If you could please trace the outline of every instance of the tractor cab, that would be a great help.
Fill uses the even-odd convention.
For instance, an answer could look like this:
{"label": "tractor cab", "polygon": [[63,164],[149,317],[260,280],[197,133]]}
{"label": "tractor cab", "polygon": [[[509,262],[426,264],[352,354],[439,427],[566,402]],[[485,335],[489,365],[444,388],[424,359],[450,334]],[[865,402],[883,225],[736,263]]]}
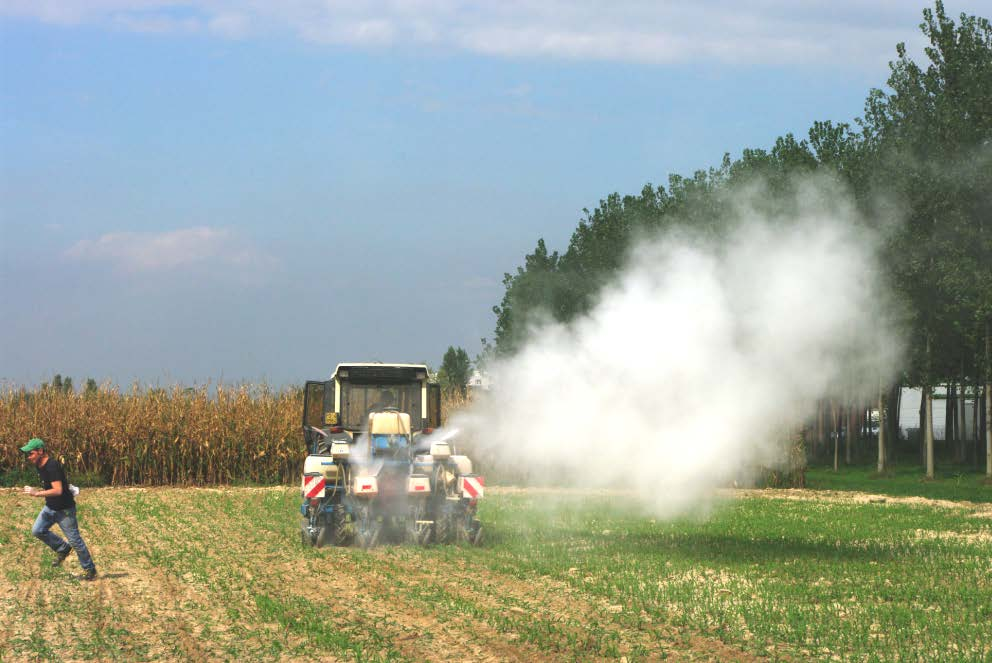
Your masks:
{"label": "tractor cab", "polygon": [[440,386],[429,382],[427,365],[367,363],[344,363],[337,366],[329,381],[307,381],[304,392],[303,427],[309,453],[319,453],[334,440],[354,443],[367,432],[373,453],[410,446],[415,438],[440,426]]}

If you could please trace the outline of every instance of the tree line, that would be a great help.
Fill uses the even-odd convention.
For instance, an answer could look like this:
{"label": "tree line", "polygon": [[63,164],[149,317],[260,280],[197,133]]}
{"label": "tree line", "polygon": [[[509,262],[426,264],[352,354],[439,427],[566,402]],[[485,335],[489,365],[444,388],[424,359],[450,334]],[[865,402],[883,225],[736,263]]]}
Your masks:
{"label": "tree line", "polygon": [[[897,384],[883,386],[872,408],[856,402],[823,407],[817,432],[822,443],[825,430],[871,431],[866,412],[876,408],[881,416],[878,438],[879,471],[886,469],[886,449],[893,445],[898,429],[895,403],[901,385],[922,387],[920,454],[929,476],[934,472],[932,401],[934,385],[946,385],[956,428],[963,430],[963,395],[974,401],[974,449],[961,442],[954,449],[955,460],[980,457],[979,430],[984,431],[986,470],[992,477],[992,438],[988,424],[992,385],[992,28],[988,19],[962,13],[955,23],[939,1],[924,10],[920,28],[927,40],[925,63],[914,62],[900,42],[885,87],[868,91],[863,115],[852,122],[815,121],[804,139],[790,133],[778,138],[770,149],[744,149],[739,159],[726,154],[719,165],[686,176],[670,175],[666,186],[645,185],[638,195],[611,193],[592,210],[585,209],[565,252],[550,251],[542,238],[514,273],[504,274],[504,296],[493,309],[496,319],[494,341],[485,350],[497,356],[512,354],[524,343],[528,323],[543,315],[565,324],[590,311],[600,290],[618,274],[632,245],[645,235],[682,227],[715,237],[728,230],[732,201],[726,192],[760,182],[774,200],[786,200],[809,175],[827,174],[844,182],[865,222],[877,225],[882,244],[877,259],[893,301],[886,303],[901,311],[902,331],[910,346]],[[894,203],[902,220],[895,228],[887,227],[893,210],[880,209],[880,200]],[[850,434],[846,454],[850,461]]]}

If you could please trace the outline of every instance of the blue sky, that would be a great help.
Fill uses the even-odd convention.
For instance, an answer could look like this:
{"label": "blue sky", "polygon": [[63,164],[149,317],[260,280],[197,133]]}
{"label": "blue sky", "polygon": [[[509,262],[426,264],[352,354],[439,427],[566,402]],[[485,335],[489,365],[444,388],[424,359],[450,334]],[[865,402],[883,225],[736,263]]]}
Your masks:
{"label": "blue sky", "polygon": [[[882,86],[899,40],[921,60],[919,24],[923,5],[906,2],[723,2],[531,2],[273,2],[114,0],[48,2],[0,1],[0,382],[35,385],[57,373],[125,384],[267,381],[278,386],[326,376],[340,360],[426,361],[436,366],[449,344],[477,353],[481,337],[492,335],[503,273],[515,269],[540,238],[562,251],[583,212],[611,192],[637,193],[643,185],[717,164],[723,153],[770,145],[779,134],[806,132],[814,120],[850,121],[861,114],[868,88]],[[948,13],[992,14],[991,2],[947,2]]]}

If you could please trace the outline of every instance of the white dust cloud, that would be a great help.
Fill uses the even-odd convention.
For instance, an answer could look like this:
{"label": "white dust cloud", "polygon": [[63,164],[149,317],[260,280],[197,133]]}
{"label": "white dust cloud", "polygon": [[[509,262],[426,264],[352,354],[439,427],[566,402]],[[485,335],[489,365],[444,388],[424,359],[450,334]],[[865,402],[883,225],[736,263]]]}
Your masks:
{"label": "white dust cloud", "polygon": [[[784,442],[814,411],[815,400],[824,397],[869,397],[894,370],[901,348],[876,272],[875,244],[837,188],[821,184],[802,186],[786,214],[758,214],[749,202],[738,204],[732,231],[719,242],[684,234],[671,234],[639,242],[624,273],[606,289],[592,312],[568,326],[547,322],[536,327],[528,343],[517,355],[489,366],[495,389],[452,424],[463,429],[481,455],[498,459],[501,466],[525,467],[533,480],[545,477],[579,488],[621,487],[635,491],[656,515],[673,516],[705,504],[715,487],[726,486],[758,466],[777,466],[785,461]],[[767,206],[759,191],[747,198]]]}

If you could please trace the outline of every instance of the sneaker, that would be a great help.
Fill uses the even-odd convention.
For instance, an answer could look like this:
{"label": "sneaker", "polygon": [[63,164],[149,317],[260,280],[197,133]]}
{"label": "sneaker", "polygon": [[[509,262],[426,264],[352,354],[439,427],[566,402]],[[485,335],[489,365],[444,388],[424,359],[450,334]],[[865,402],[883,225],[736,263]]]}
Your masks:
{"label": "sneaker", "polygon": [[63,549],[56,552],[56,559],[52,563],[52,567],[59,567],[65,560],[69,556],[73,549],[67,545]]}
{"label": "sneaker", "polygon": [[90,581],[95,580],[97,576],[97,572],[95,568],[91,568],[84,571],[82,578],[83,580]]}

